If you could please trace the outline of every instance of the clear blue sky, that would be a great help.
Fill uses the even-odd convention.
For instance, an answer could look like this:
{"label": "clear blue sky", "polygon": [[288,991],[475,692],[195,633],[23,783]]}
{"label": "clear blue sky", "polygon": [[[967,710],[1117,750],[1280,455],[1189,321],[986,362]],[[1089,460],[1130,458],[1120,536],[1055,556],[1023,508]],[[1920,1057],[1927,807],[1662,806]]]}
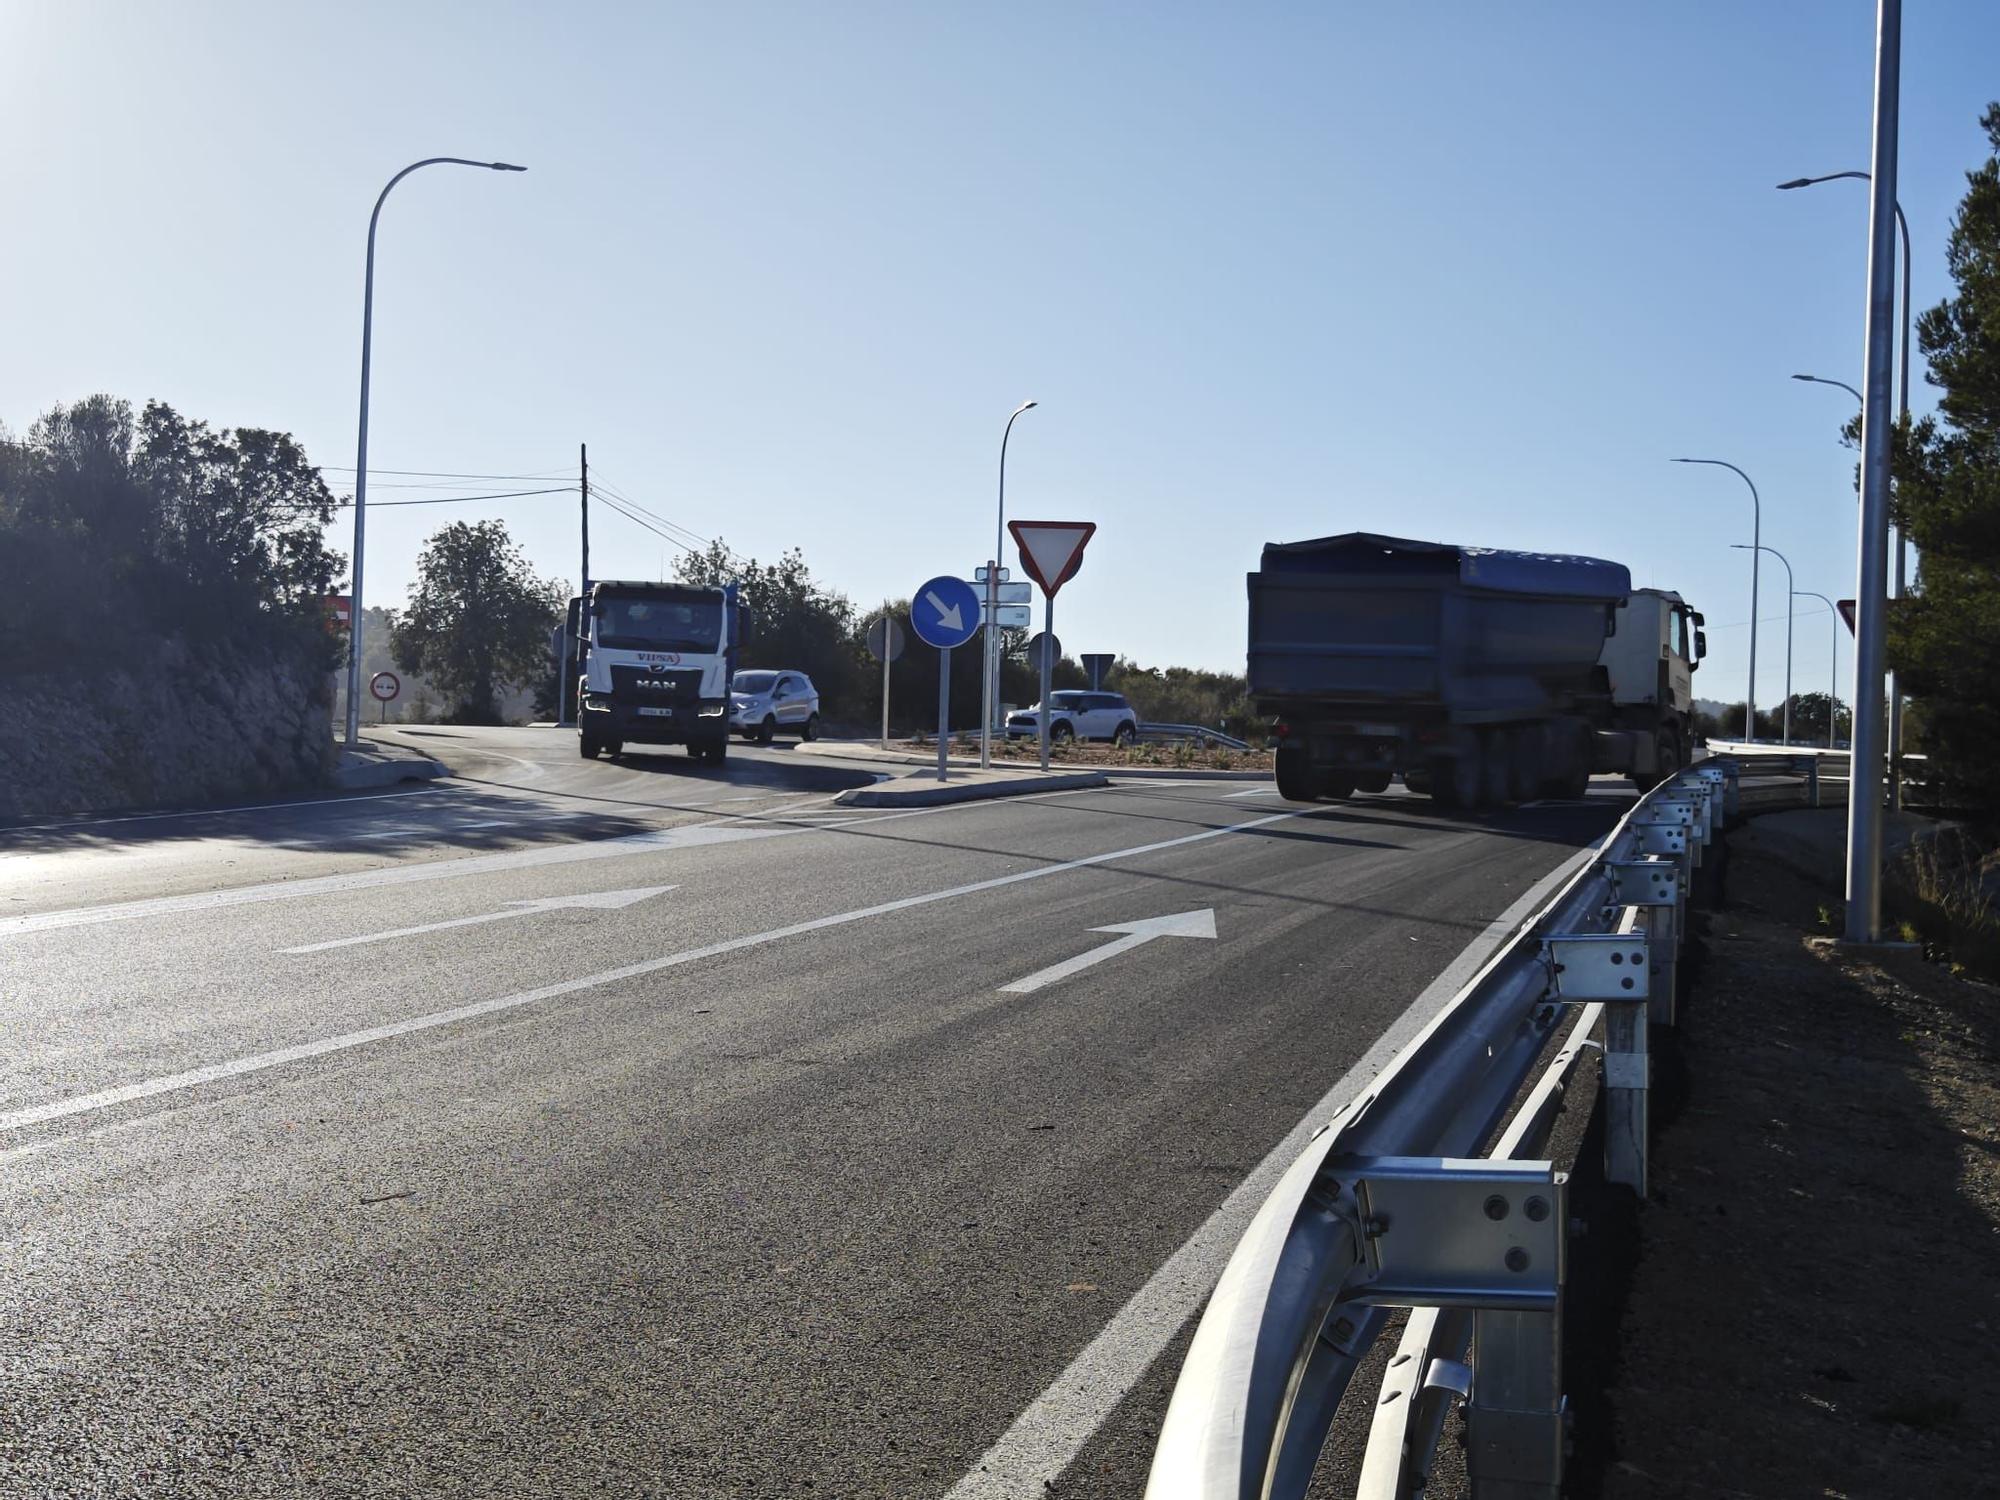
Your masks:
{"label": "clear blue sky", "polygon": [[[1781,195],[1777,180],[1868,165],[1874,6],[1861,0],[1683,4],[1185,5],[145,5],[7,0],[0,7],[1,419],[18,431],[49,404],[105,390],[213,420],[292,430],[322,465],[352,465],[363,245],[373,195],[398,166],[430,153],[518,160],[525,177],[439,167],[405,180],[385,211],[379,262],[372,463],[377,468],[569,474],[582,438],[600,475],[653,510],[760,559],[799,546],[817,575],[863,605],[981,561],[992,544],[995,454],[1006,413],[1031,396],[1010,454],[1011,514],[1100,523],[1056,622],[1068,648],[1241,670],[1244,574],[1263,542],[1359,529],[1613,557],[1706,610],[1713,650],[1698,691],[1740,697],[1746,647],[1748,498],[1733,475],[1666,464],[1678,452],[1732,459],[1759,480],[1767,541],[1790,552],[1803,588],[1853,593],[1852,454],[1836,442],[1847,397],[1787,380],[1797,370],[1860,383],[1866,190],[1852,182]],[[2000,76],[2000,5],[1966,0],[1907,7],[1902,196],[1917,243],[1917,305],[1945,294],[1942,243]],[[544,573],[576,578],[575,502],[561,496],[370,512],[369,600],[401,602],[424,534],[447,518],[504,517]],[[598,576],[654,574],[661,544],[606,513],[592,525]],[[1768,568],[1759,699],[1782,691],[1782,604]],[[1799,620],[1798,686],[1825,683],[1828,631],[1824,614]]]}

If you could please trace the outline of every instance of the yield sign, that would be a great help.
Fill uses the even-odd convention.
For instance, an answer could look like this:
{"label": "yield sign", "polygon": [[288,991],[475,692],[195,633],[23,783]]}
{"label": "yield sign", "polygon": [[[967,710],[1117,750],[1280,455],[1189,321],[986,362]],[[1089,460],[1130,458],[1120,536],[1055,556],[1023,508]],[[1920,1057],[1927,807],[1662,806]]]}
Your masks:
{"label": "yield sign", "polygon": [[1097,527],[1093,522],[1013,521],[1007,525],[1018,545],[1023,567],[1050,597],[1078,571],[1085,546]]}
{"label": "yield sign", "polygon": [[1837,610],[1852,636],[1855,632],[1855,600],[1849,599],[1842,599],[1837,601]]}

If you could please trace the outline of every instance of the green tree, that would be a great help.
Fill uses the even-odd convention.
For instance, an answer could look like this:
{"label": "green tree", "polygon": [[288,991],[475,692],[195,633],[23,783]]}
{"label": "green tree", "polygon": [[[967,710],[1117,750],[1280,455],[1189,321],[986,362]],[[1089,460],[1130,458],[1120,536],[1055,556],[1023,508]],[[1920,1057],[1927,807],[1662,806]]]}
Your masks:
{"label": "green tree", "polygon": [[1898,518],[1921,555],[1921,587],[1890,614],[1889,659],[1920,708],[1921,748],[1932,758],[1927,779],[1947,797],[1993,816],[2000,813],[2000,722],[2000,624],[2000,103],[1993,103],[1981,118],[1990,143],[1987,159],[1971,173],[1950,237],[1946,259],[1957,293],[1921,315],[1916,328],[1932,384],[1941,390],[1937,413],[1899,436],[1896,464]]}
{"label": "green tree", "polygon": [[322,540],[336,503],[299,446],[290,436],[254,428],[214,429],[153,401],[136,420],[129,403],[102,394],[48,411],[17,441],[0,434],[0,639],[8,646],[0,672],[44,670],[57,657],[73,672],[152,650],[161,640],[226,641],[237,648],[333,656],[320,601],[344,563]]}
{"label": "green tree", "polygon": [[458,723],[499,723],[501,693],[541,680],[549,670],[549,633],[560,620],[569,594],[566,583],[538,578],[500,521],[451,524],[430,536],[418,560],[418,577],[392,635],[395,660],[405,671],[422,674],[453,701],[446,720]]}
{"label": "green tree", "polygon": [[879,706],[879,682],[872,695],[868,689],[863,646],[865,628],[848,597],[815,581],[797,548],[788,551],[772,566],[736,557],[719,538],[702,551],[685,554],[676,569],[682,582],[707,586],[737,585],[739,602],[753,614],[753,632],[739,654],[739,667],[799,670],[811,678],[820,694],[822,717],[850,723],[864,717],[870,703]]}

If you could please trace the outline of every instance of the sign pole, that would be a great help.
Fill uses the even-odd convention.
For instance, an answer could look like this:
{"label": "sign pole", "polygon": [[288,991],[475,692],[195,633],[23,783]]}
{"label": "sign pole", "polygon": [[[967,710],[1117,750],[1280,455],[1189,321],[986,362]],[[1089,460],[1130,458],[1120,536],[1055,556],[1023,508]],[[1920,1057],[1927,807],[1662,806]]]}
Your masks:
{"label": "sign pole", "polygon": [[951,648],[940,649],[938,760],[937,779],[941,782],[948,780],[948,726]]}
{"label": "sign pole", "polygon": [[1040,769],[1046,773],[1050,768],[1050,699],[1052,672],[1052,656],[1056,647],[1052,624],[1053,604],[1053,593],[1045,594],[1045,616],[1040,667]]}
{"label": "sign pole", "polygon": [[880,747],[884,752],[888,749],[890,714],[890,653],[888,648],[893,628],[893,618],[889,604],[885,601],[883,616],[883,634],[884,642],[883,663],[881,733]]}
{"label": "sign pole", "polygon": [[997,715],[999,663],[996,656],[998,592],[998,562],[996,558],[987,565],[984,627],[987,637],[982,643],[982,663],[980,749],[980,769],[990,769],[992,722]]}

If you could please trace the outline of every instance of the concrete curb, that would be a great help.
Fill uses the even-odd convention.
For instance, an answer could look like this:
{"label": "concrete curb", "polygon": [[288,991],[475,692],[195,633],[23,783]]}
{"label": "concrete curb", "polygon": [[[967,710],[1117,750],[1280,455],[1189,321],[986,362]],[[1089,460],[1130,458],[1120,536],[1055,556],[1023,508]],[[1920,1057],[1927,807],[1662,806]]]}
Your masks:
{"label": "concrete curb", "polygon": [[861,808],[898,808],[925,807],[1050,792],[1109,787],[1109,779],[1099,771],[1086,773],[1039,775],[995,781],[922,782],[919,778],[907,777],[847,791],[834,798],[837,805]]}

